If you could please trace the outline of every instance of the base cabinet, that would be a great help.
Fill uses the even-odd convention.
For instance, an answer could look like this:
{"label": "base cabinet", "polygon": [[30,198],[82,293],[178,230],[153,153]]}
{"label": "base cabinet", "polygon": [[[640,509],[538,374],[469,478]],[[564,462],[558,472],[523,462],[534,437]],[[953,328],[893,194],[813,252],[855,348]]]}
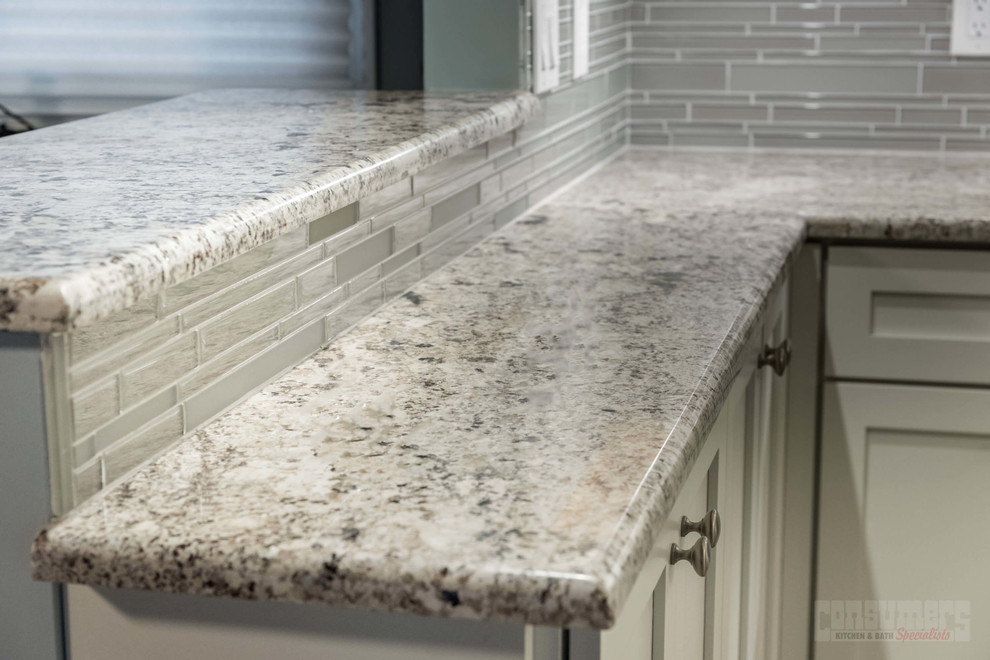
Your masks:
{"label": "base cabinet", "polygon": [[990,256],[985,251],[849,247],[831,247],[828,252],[824,381],[821,404],[816,585],[812,629],[814,660],[964,660],[990,657],[990,564],[985,560],[990,546],[990,360],[988,296],[990,289]]}
{"label": "base cabinet", "polygon": [[[779,657],[782,568],[782,518],[784,487],[784,432],[786,417],[786,370],[782,376],[759,360],[767,348],[779,347],[787,337],[787,290],[785,285],[771,299],[763,324],[743,351],[739,367],[725,401],[667,521],[614,629],[600,633],[572,635],[582,648],[578,657],[599,660],[771,660]],[[687,561],[670,564],[671,544],[688,549],[700,540],[697,533],[681,536],[681,517],[697,522],[712,509],[718,512],[722,527],[707,574],[701,578]]]}
{"label": "base cabinet", "polygon": [[[823,404],[822,473],[815,639],[816,660],[910,660],[935,657],[947,660],[986,658],[990,647],[990,630],[972,624],[971,617],[983,618],[990,609],[990,564],[985,560],[990,546],[990,501],[986,489],[990,476],[990,390],[889,384],[831,383],[825,387]],[[868,644],[870,637],[882,643]]]}
{"label": "base cabinet", "polygon": [[[69,641],[73,660],[235,657],[242,659],[275,657],[386,660],[391,658],[543,660],[776,660],[778,652],[781,570],[781,522],[784,458],[782,453],[786,378],[759,361],[766,348],[779,346],[787,336],[787,286],[777,292],[737,363],[738,368],[719,413],[617,621],[610,631],[562,630],[504,623],[443,620],[340,610],[328,619],[323,608],[207,599],[81,587],[68,587]],[[687,559],[671,563],[671,546],[692,549],[702,538],[697,530],[681,535],[681,520],[700,521],[713,510],[718,513],[722,528],[711,551],[709,565],[702,577]]]}

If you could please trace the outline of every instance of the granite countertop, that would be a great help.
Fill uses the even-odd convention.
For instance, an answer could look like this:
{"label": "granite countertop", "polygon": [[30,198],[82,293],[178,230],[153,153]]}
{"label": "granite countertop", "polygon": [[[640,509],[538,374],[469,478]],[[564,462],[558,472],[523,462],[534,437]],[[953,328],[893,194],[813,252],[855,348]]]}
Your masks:
{"label": "granite countertop", "polygon": [[205,92],[10,137],[0,142],[0,330],[63,331],[87,324],[231,258],[433,164],[519,126],[539,109],[538,98],[524,92],[467,92],[461,93],[234,90]]}
{"label": "granite countertop", "polygon": [[721,404],[739,354],[788,262],[807,236],[990,242],[990,159],[864,155],[631,152],[486,241],[218,420],[40,533],[33,550],[35,576],[45,580],[268,600],[307,601],[447,616],[505,618],[537,624],[604,628],[613,624]]}

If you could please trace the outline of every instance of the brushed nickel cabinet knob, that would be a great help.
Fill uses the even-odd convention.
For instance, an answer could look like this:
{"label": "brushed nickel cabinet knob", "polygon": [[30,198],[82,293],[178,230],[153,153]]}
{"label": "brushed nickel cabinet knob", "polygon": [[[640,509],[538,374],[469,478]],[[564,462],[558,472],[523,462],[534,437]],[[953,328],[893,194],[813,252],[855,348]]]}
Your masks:
{"label": "brushed nickel cabinet knob", "polygon": [[683,560],[688,560],[691,565],[699,576],[705,577],[709,568],[711,556],[711,545],[707,537],[701,537],[697,541],[690,549],[686,550],[682,549],[676,544],[671,545],[670,564],[673,565]]}
{"label": "brushed nickel cabinet knob", "polygon": [[778,376],[783,375],[791,359],[791,347],[788,339],[784,339],[777,347],[765,346],[763,353],[758,359],[758,369],[769,365]]}
{"label": "brushed nickel cabinet knob", "polygon": [[691,533],[695,532],[707,538],[713,548],[717,546],[721,530],[721,522],[720,517],[716,509],[712,509],[700,520],[696,522],[692,522],[684,515],[681,520],[680,533],[682,537],[686,536]]}

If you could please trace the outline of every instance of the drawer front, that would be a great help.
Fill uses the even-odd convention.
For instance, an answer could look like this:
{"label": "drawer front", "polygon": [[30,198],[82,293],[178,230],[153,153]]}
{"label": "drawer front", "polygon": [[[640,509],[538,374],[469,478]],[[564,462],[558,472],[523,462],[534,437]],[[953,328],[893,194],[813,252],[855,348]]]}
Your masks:
{"label": "drawer front", "polygon": [[826,326],[826,374],[835,377],[990,385],[990,251],[846,247],[830,249],[828,259]]}

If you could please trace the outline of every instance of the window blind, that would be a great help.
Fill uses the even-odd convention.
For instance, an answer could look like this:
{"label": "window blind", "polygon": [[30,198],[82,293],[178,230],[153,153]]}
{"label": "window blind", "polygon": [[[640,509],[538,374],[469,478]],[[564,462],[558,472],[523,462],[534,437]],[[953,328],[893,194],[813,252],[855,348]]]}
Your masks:
{"label": "window blind", "polygon": [[102,113],[204,89],[230,87],[285,87],[330,88],[354,87],[362,75],[359,53],[362,29],[350,29],[361,16],[361,0],[0,0],[0,101],[21,114],[45,121],[55,121]]}

